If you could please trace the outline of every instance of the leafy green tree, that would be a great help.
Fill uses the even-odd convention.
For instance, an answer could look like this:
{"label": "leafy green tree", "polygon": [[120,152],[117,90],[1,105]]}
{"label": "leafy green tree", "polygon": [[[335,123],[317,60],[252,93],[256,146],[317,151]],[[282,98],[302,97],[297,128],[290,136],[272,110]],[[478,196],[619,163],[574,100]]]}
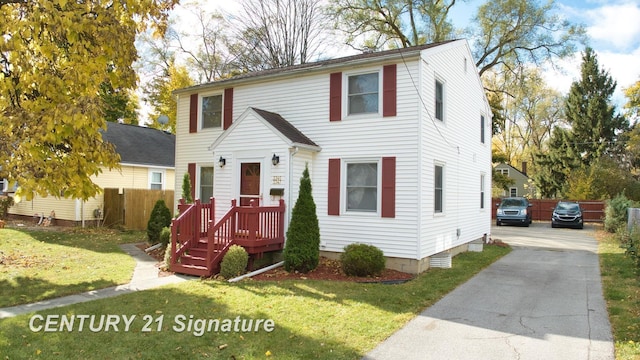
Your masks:
{"label": "leafy green tree", "polygon": [[[161,75],[154,77],[145,89],[146,100],[151,107],[150,117],[151,121],[147,126],[158,129],[175,133],[176,126],[177,106],[177,102],[172,93],[174,90],[194,85],[194,83],[185,67],[176,65],[173,59],[167,64],[168,68],[162,71]],[[167,116],[169,120],[167,124],[162,124],[157,121],[161,115]]]}
{"label": "leafy green tree", "polygon": [[574,200],[603,200],[612,198],[619,194],[625,193],[626,189],[631,187],[636,181],[632,177],[630,173],[625,169],[620,167],[618,163],[612,159],[602,158],[593,163],[588,167],[581,167],[569,173],[567,177],[567,184],[563,193],[563,197]]}
{"label": "leafy green tree", "polygon": [[309,175],[308,166],[306,166],[301,179],[298,198],[292,212],[291,221],[288,228],[286,236],[286,243],[283,255],[284,257],[284,266],[287,271],[297,271],[305,273],[316,268],[319,262],[319,253],[320,235],[315,203],[312,194],[312,190],[311,181]]}
{"label": "leafy green tree", "polygon": [[580,79],[572,83],[566,103],[566,118],[570,125],[574,142],[571,144],[575,149],[575,153],[584,165],[589,165],[604,155],[611,154],[619,134],[628,129],[628,121],[622,116],[617,114],[611,99],[617,83],[611,78],[607,72],[599,68],[596,53],[590,48],[586,48],[582,58]]}
{"label": "leafy green tree", "polygon": [[137,96],[126,89],[114,89],[110,83],[104,82],[100,85],[99,93],[103,103],[103,115],[105,120],[109,122],[120,122],[137,125],[138,123],[138,116],[137,111],[138,105]]}
{"label": "leafy green tree", "polygon": [[330,0],[329,13],[334,17],[336,28],[347,34],[347,43],[356,48],[371,48],[378,49],[385,46],[396,47],[407,47],[452,39],[454,35],[454,28],[448,17],[449,12],[455,4],[456,0],[440,0],[436,1],[394,0],[387,1],[369,0]]}
{"label": "leafy green tree", "polygon": [[160,33],[164,30],[168,13],[178,0],[123,0],[117,1],[93,0],[81,1],[59,0],[42,1],[28,0],[5,0],[0,3],[0,165],[0,178],[7,178],[11,184],[18,183],[17,197],[30,199],[36,194],[88,199],[96,195],[101,189],[90,179],[106,168],[110,169],[118,166],[119,160],[112,145],[103,142],[99,132],[107,126],[103,115],[104,103],[100,95],[100,85],[107,82],[115,89],[133,89],[136,84],[136,75],[132,65],[138,55],[134,43],[137,34],[152,23]]}
{"label": "leafy green tree", "polygon": [[625,94],[627,98],[627,102],[624,107],[627,109],[629,116],[637,119],[640,115],[640,80],[634,84],[624,90]]}

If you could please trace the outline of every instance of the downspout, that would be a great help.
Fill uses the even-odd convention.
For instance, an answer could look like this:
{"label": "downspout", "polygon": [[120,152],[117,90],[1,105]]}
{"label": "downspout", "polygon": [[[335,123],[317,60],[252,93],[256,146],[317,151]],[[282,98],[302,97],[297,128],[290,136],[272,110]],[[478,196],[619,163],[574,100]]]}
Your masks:
{"label": "downspout", "polygon": [[293,151],[291,153],[289,159],[289,168],[288,191],[288,200],[287,207],[288,211],[287,222],[287,229],[290,222],[292,213],[291,209],[292,209],[292,190],[293,168],[293,160],[294,156],[298,153],[299,149],[297,146],[292,148]]}

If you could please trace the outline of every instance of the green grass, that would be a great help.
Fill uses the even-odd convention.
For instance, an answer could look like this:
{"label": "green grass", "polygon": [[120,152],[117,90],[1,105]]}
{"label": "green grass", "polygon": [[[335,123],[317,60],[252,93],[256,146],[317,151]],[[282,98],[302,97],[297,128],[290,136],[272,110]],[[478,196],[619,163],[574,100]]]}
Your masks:
{"label": "green grass", "polygon": [[[212,280],[187,282],[146,291],[39,312],[40,315],[101,315],[118,314],[136,317],[131,328],[126,333],[122,325],[118,332],[110,331],[56,332],[30,331],[29,323],[32,313],[0,321],[0,350],[8,359],[21,358],[74,359],[94,358],[109,359],[170,359],[179,358],[200,359],[217,358],[232,359],[359,359],[421,311],[510,251],[506,248],[486,246],[482,253],[467,252],[454,257],[452,269],[433,269],[402,285],[364,284],[345,282],[294,280],[275,282],[259,282],[250,279],[234,284]],[[176,315],[192,316],[196,319],[272,319],[275,325],[274,331],[240,332],[205,331],[200,337],[193,331],[174,329]],[[144,316],[163,320],[161,330],[157,331],[157,322],[152,323],[153,332],[143,332]]]}
{"label": "green grass", "polygon": [[33,231],[6,229],[0,229],[0,307],[30,303],[43,300],[127,283],[131,278],[136,262],[119,248],[119,244],[145,241],[144,232],[121,232],[102,229],[95,230]]}
{"label": "green grass", "polygon": [[597,235],[599,242],[599,254],[604,296],[606,300],[615,343],[615,349],[616,359],[623,360],[640,359],[640,269],[635,265],[630,257],[626,256],[613,235],[600,231]]}

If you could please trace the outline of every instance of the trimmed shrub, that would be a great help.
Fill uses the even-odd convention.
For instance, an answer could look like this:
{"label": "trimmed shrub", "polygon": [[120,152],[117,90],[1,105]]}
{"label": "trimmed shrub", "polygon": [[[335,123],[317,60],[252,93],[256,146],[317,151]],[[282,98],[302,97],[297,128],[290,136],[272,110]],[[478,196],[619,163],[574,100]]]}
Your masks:
{"label": "trimmed shrub", "polygon": [[381,274],[385,268],[386,260],[382,251],[373,245],[361,244],[350,244],[344,248],[344,252],[341,255],[342,268],[346,275],[353,276],[372,276]]}
{"label": "trimmed shrub", "polygon": [[171,225],[171,213],[163,200],[158,200],[155,205],[150,215],[147,226],[147,231],[148,239],[149,243],[154,244],[160,242],[160,236],[162,229]]}
{"label": "trimmed shrub", "polygon": [[627,209],[631,206],[633,202],[627,198],[624,194],[620,194],[614,198],[607,201],[605,211],[604,225],[604,229],[608,232],[612,233],[616,232],[619,228],[624,227],[627,223]]}
{"label": "trimmed shrub", "polygon": [[286,245],[283,253],[285,271],[296,271],[305,273],[316,268],[319,262],[319,252],[320,236],[318,220],[316,212],[316,206],[312,194],[312,188],[307,165],[305,167],[300,183],[298,198],[292,212],[291,220],[286,235]]}
{"label": "trimmed shrub", "polygon": [[159,238],[160,244],[161,242],[163,246],[166,246],[170,243],[171,239],[171,231],[170,227],[164,227],[161,231]]}
{"label": "trimmed shrub", "polygon": [[164,270],[168,270],[170,269],[171,253],[171,245],[167,245],[169,246],[166,246],[164,256],[164,263],[163,268]]}
{"label": "trimmed shrub", "polygon": [[243,247],[236,245],[232,245],[224,256],[221,265],[220,275],[227,279],[233,278],[243,274],[245,272],[248,262],[249,257],[247,251]]}
{"label": "trimmed shrub", "polygon": [[2,220],[6,219],[8,212],[9,207],[13,206],[14,205],[14,201],[13,197],[9,196],[0,196],[0,220]]}

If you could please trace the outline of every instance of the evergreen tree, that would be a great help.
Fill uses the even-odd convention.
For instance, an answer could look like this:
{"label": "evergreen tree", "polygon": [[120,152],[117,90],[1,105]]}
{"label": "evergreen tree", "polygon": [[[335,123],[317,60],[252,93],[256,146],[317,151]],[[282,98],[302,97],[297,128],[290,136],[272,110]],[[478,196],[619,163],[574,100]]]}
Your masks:
{"label": "evergreen tree", "polygon": [[581,160],[582,164],[588,166],[605,154],[610,154],[620,133],[629,127],[628,121],[622,116],[616,114],[615,109],[610,100],[616,88],[616,83],[607,72],[599,68],[596,53],[590,48],[586,48],[582,58],[581,73],[581,79],[572,84],[566,102],[566,117],[572,128],[571,132],[573,137],[575,153]]}
{"label": "evergreen tree", "polygon": [[160,240],[160,236],[162,229],[171,225],[172,215],[171,217],[171,212],[166,205],[165,201],[161,199],[156,202],[148,220],[147,229],[148,241],[152,244],[158,243]]}
{"label": "evergreen tree", "polygon": [[559,127],[555,127],[549,142],[547,151],[534,152],[534,164],[537,170],[533,177],[535,183],[542,196],[551,198],[563,193],[568,176],[572,171],[580,166],[579,154],[576,154],[573,145],[574,141],[572,135],[569,131]]}
{"label": "evergreen tree", "polygon": [[189,172],[185,173],[183,177],[182,190],[182,199],[184,199],[185,203],[189,204],[193,203],[193,201],[191,189],[191,182]]}
{"label": "evergreen tree", "polygon": [[298,198],[292,212],[291,221],[288,228],[286,236],[286,245],[284,251],[284,266],[286,271],[297,271],[305,273],[316,268],[319,261],[319,251],[320,237],[318,220],[316,212],[316,206],[312,194],[312,188],[307,165],[300,181],[299,193]]}

